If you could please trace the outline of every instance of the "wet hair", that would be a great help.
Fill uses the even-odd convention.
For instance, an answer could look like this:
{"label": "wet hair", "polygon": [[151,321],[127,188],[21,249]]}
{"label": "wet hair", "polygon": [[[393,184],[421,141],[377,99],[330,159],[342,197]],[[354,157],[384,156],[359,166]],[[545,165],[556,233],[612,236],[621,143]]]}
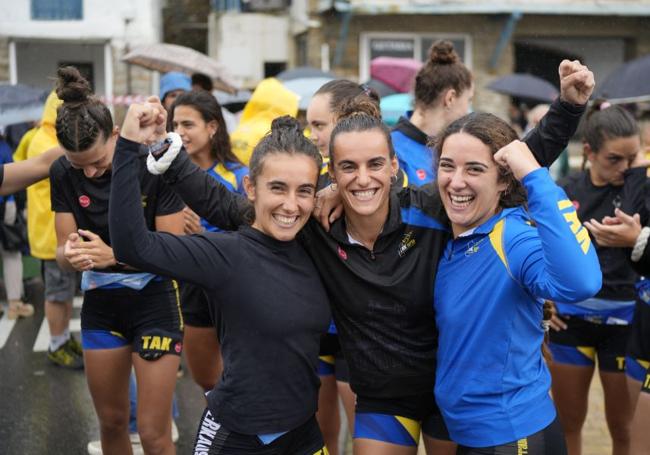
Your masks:
{"label": "wet hair", "polygon": [[338,121],[332,131],[329,146],[329,151],[330,157],[334,157],[336,138],[339,134],[351,132],[362,132],[374,130],[381,132],[384,136],[388,145],[390,158],[394,158],[395,154],[389,128],[382,121],[379,106],[375,103],[366,99],[369,97],[365,96],[363,97],[357,97],[342,104],[339,109]]}
{"label": "wet hair", "polygon": [[431,47],[429,53],[429,58],[417,74],[415,80],[415,103],[416,107],[424,108],[432,106],[447,89],[454,89],[458,95],[472,87],[472,75],[468,68],[462,63],[451,42],[447,41],[435,41]]}
{"label": "wet hair", "polygon": [[[271,126],[271,131],[266,134],[258,143],[253,150],[249,166],[249,178],[255,184],[258,177],[262,173],[265,161],[269,155],[284,153],[292,155],[303,155],[312,159],[318,171],[320,171],[323,162],[322,157],[316,146],[309,139],[304,136],[302,129],[298,121],[293,117],[286,115],[274,119]],[[253,205],[249,203],[242,208],[243,219],[251,225],[255,220],[255,214]]]}
{"label": "wet hair", "polygon": [[360,101],[364,99],[376,105],[377,109],[379,109],[380,98],[376,91],[364,84],[358,84],[349,80],[343,79],[336,79],[326,83],[317,90],[314,95],[330,95],[329,105],[329,109],[337,120],[341,116],[343,107],[351,100],[355,100]]}
{"label": "wet hair", "polygon": [[187,106],[192,108],[198,112],[206,124],[214,120],[217,125],[217,131],[210,140],[210,156],[219,163],[223,163],[227,162],[242,163],[232,151],[230,140],[225,121],[219,103],[211,93],[203,91],[186,92],[178,96],[170,108],[170,120],[173,122],[175,110],[178,106]]}
{"label": "wet hair", "polygon": [[[508,123],[493,114],[476,112],[464,116],[448,125],[437,139],[434,144],[438,152],[438,164],[443,149],[444,143],[452,134],[464,133],[475,137],[488,147],[493,155],[500,149],[513,141],[518,139],[518,135]],[[498,180],[506,183],[506,190],[500,194],[499,205],[502,209],[526,204],[527,199],[525,189],[509,170],[498,165]]]}
{"label": "wet hair", "polygon": [[[613,139],[630,137],[640,134],[638,126],[633,115],[620,105],[611,105],[606,100],[600,99],[594,102],[587,113],[583,129],[583,141],[588,144],[594,153],[598,153],[604,145],[605,141]],[[586,154],[583,158],[583,163],[582,167],[584,168],[587,159]]]}
{"label": "wet hair", "polygon": [[113,129],[113,120],[110,112],[106,106],[93,95],[89,82],[81,75],[77,68],[70,66],[59,68],[57,72],[58,77],[56,91],[57,97],[64,102],[58,109],[55,126],[57,139],[63,148],[70,152],[82,152],[88,150],[101,136],[105,142],[111,136]]}
{"label": "wet hair", "polygon": [[205,91],[212,92],[213,88],[213,83],[211,78],[207,75],[203,73],[193,73],[191,76],[191,83],[193,86],[196,85],[200,87]]}
{"label": "wet hair", "polygon": [[264,136],[254,148],[252,154],[249,166],[249,175],[251,180],[255,182],[258,176],[262,173],[264,162],[268,155],[276,153],[286,153],[292,155],[305,155],[313,160],[318,170],[320,170],[322,163],[322,158],[316,146],[309,139],[305,137],[298,121],[290,116],[287,115],[274,119],[271,126],[271,131]]}

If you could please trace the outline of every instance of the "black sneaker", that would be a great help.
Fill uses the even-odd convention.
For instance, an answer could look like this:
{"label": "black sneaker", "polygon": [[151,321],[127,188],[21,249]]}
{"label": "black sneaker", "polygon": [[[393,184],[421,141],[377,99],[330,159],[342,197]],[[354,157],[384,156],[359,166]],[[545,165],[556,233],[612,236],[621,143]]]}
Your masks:
{"label": "black sneaker", "polygon": [[71,335],[69,340],[66,343],[72,351],[80,357],[84,356],[83,355],[82,346],[80,342],[72,335]]}
{"label": "black sneaker", "polygon": [[70,344],[70,339],[55,351],[48,350],[47,358],[57,366],[72,369],[83,369],[84,366],[82,357],[76,354]]}

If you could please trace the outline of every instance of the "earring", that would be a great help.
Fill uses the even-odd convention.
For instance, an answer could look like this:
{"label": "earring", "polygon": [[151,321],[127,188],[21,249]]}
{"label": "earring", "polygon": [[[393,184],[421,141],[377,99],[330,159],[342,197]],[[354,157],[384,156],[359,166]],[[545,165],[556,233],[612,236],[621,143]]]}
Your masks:
{"label": "earring", "polygon": [[391,177],[391,184],[395,184],[396,183],[398,179],[396,174],[392,174]]}

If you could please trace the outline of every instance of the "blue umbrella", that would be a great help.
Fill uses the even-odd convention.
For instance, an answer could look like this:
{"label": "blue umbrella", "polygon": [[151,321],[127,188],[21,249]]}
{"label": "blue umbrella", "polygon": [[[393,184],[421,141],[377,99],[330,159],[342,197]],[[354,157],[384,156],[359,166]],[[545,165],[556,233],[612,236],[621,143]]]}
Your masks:
{"label": "blue umbrella", "polygon": [[401,116],[405,114],[408,110],[412,109],[413,103],[413,95],[409,94],[394,94],[382,98],[380,104],[382,119],[387,125],[392,126],[396,124]]}
{"label": "blue umbrella", "polygon": [[635,98],[650,96],[650,58],[650,54],[630,61],[618,67],[611,72],[602,84],[598,85],[594,96],[596,98],[602,97],[610,99]]}
{"label": "blue umbrella", "polygon": [[41,117],[44,103],[49,91],[21,84],[0,84],[0,125],[8,125],[33,120],[37,120]]}
{"label": "blue umbrella", "polygon": [[558,89],[546,80],[530,74],[518,73],[514,73],[495,80],[486,87],[489,89],[504,94],[520,98],[524,98],[546,102],[552,102],[559,94]]}

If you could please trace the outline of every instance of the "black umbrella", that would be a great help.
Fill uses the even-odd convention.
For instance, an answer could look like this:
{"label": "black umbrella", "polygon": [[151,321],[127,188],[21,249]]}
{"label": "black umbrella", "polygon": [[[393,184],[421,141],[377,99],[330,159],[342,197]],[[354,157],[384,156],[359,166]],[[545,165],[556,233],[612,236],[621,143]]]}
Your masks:
{"label": "black umbrella", "polygon": [[548,102],[552,102],[559,94],[558,90],[549,82],[541,78],[529,74],[519,73],[515,73],[496,79],[486,87],[494,91],[515,97]]}
{"label": "black umbrella", "polygon": [[333,74],[311,67],[298,67],[293,69],[283,71],[275,76],[278,80],[285,81],[301,78],[301,79],[308,78],[322,78],[335,79],[335,76]]}
{"label": "black umbrella", "polygon": [[618,67],[611,72],[602,84],[597,87],[594,96],[596,98],[618,99],[627,98],[634,98],[650,96],[650,54],[628,62]]}
{"label": "black umbrella", "polygon": [[369,79],[365,84],[370,88],[374,90],[381,98],[398,93],[398,91],[386,84],[376,79]]}

